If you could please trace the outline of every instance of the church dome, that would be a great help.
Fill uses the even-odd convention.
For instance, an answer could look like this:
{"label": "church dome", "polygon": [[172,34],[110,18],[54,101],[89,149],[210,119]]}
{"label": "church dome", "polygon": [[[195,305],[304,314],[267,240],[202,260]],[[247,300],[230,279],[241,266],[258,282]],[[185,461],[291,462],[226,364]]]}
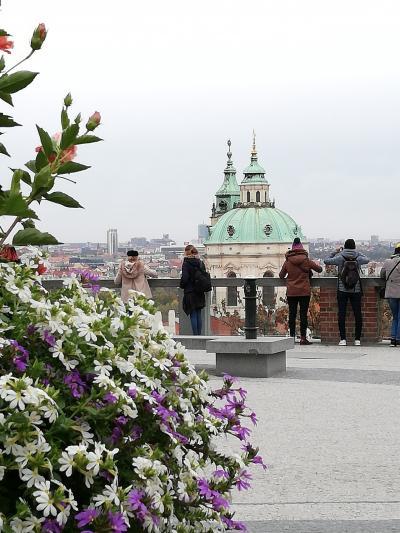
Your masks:
{"label": "church dome", "polygon": [[215,225],[210,228],[211,233],[209,238],[205,241],[204,245],[221,244],[242,244],[246,243],[257,244],[282,243],[292,243],[293,239],[297,237],[304,239],[301,228],[288,214],[274,207],[241,207],[230,210],[220,217]]}

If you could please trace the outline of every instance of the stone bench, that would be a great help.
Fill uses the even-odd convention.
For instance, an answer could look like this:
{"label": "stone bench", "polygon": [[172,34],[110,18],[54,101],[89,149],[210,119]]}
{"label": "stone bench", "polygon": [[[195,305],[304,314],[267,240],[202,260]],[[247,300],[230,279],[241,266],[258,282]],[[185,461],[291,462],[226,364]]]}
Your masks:
{"label": "stone bench", "polygon": [[206,342],[210,340],[218,339],[218,336],[207,336],[197,335],[199,336],[191,335],[174,335],[173,338],[176,342],[179,342],[189,350],[206,350]]}
{"label": "stone bench", "polygon": [[270,377],[278,373],[286,371],[286,350],[294,349],[294,342],[293,338],[287,337],[262,337],[252,340],[237,336],[223,337],[206,341],[206,348],[207,352],[216,354],[216,370],[218,374],[228,373],[234,376],[249,377],[258,377],[263,378]]}

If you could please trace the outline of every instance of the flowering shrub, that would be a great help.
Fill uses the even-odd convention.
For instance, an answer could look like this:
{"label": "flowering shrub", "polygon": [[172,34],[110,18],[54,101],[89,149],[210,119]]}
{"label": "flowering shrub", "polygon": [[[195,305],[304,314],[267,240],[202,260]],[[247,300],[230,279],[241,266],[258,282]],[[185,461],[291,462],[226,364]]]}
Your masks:
{"label": "flowering shrub", "polygon": [[[251,463],[263,463],[256,450],[248,441],[250,430],[240,422],[244,419],[256,423],[255,414],[245,406],[246,392],[236,384],[234,378],[225,376],[222,388],[214,392],[208,387],[206,375],[197,374],[186,358],[182,346],[174,342],[165,331],[155,329],[153,304],[137,292],[127,305],[112,291],[102,290],[100,299],[85,290],[75,277],[65,281],[62,289],[49,293],[42,287],[37,271],[38,259],[28,253],[21,257],[21,264],[0,262],[0,530],[8,532],[123,532],[127,531],[212,532],[245,527],[234,520],[229,508],[231,489],[248,489],[250,476],[245,468]],[[242,442],[242,451],[227,456],[218,449],[218,437],[232,435]]]}

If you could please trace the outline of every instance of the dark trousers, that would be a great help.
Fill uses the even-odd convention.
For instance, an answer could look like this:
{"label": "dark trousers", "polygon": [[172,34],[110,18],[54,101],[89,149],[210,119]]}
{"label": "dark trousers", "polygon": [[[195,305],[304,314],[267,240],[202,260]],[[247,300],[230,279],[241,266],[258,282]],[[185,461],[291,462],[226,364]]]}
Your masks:
{"label": "dark trousers", "polygon": [[202,319],[201,312],[202,314],[202,309],[194,309],[190,314],[190,318],[192,329],[193,335],[201,335],[202,325]]}
{"label": "dark trousers", "polygon": [[355,321],[355,340],[360,340],[362,331],[362,314],[361,309],[362,293],[350,293],[342,291],[337,291],[338,311],[338,325],[341,339],[344,340],[346,339],[346,315],[347,303],[349,299],[351,304],[353,310]]}
{"label": "dark trousers", "polygon": [[310,299],[310,295],[306,296],[289,296],[287,297],[289,309],[289,326],[290,336],[294,337],[296,329],[296,320],[298,304],[300,307],[300,332],[302,337],[305,337],[306,335],[308,324],[307,316]]}

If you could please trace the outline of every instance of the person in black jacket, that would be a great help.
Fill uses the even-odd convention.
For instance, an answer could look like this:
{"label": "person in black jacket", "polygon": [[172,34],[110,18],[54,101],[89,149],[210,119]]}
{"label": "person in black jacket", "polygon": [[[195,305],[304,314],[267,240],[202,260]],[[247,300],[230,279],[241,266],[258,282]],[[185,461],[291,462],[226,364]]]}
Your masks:
{"label": "person in black jacket", "polygon": [[204,263],[199,259],[197,249],[192,245],[187,245],[185,248],[185,255],[182,267],[182,274],[180,282],[180,288],[184,289],[183,306],[183,310],[190,318],[193,334],[194,335],[201,335],[202,325],[201,311],[205,306],[205,293],[195,290],[194,281],[196,270],[205,270]]}

